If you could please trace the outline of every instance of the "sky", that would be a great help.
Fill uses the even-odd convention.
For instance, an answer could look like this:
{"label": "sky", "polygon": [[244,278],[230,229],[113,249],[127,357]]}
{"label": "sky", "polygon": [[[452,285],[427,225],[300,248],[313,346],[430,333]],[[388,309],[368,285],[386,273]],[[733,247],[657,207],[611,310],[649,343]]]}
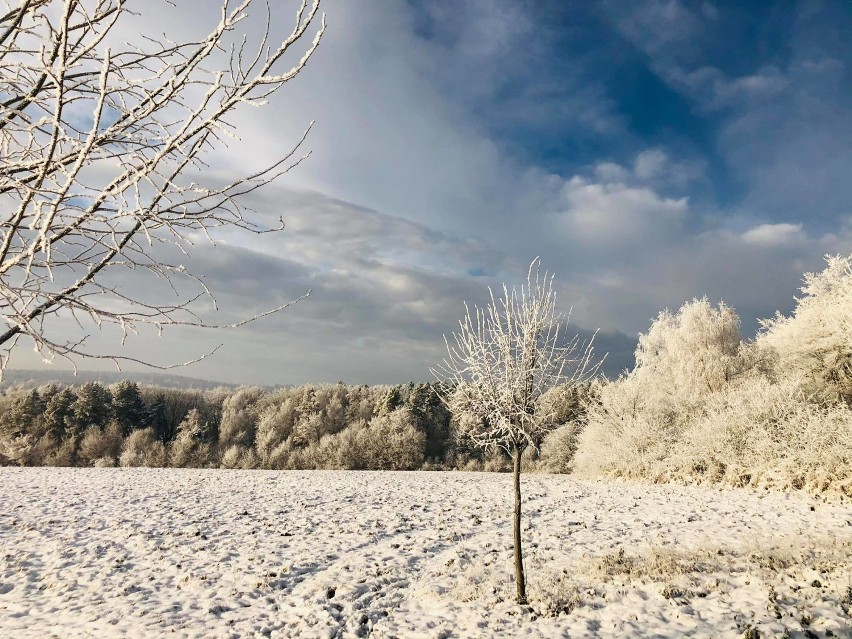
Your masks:
{"label": "sky", "polygon": [[[467,303],[485,303],[489,286],[520,283],[535,256],[555,275],[559,306],[582,336],[599,329],[596,343],[611,378],[630,366],[636,338],[662,310],[701,296],[733,306],[741,317],[744,336],[753,338],[760,318],[791,312],[803,272],[821,270],[823,255],[852,253],[852,5],[845,1],[721,2],[580,0],[322,1],[328,29],[306,69],[262,107],[244,109],[233,118],[240,140],[210,157],[211,171],[228,176],[260,166],[286,153],[311,120],[316,122],[305,144],[312,156],[291,172],[249,199],[260,220],[285,218],[285,232],[260,237],[223,233],[214,246],[199,242],[186,262],[216,293],[219,309],[206,317],[224,323],[276,306],[311,290],[310,297],[275,315],[233,331],[170,330],[158,338],[143,332],[124,348],[109,330],[92,334],[92,345],[104,352],[124,352],[162,364],[189,359],[223,343],[215,355],[182,370],[186,375],[235,383],[296,384],[308,382],[395,383],[431,379],[429,369],[443,358],[443,335],[456,330]],[[141,28],[192,34],[219,19],[208,0],[184,0],[151,16],[148,2],[140,11]],[[295,3],[273,2],[274,34],[289,28]],[[12,367],[31,368],[40,364],[25,348]],[[249,39],[257,36],[258,20],[244,25]]]}

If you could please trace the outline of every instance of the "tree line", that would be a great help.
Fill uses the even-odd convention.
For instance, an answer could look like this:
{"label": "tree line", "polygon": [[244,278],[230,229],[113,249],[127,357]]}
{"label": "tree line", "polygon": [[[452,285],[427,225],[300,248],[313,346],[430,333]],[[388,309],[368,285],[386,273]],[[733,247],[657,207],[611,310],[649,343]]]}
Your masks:
{"label": "tree line", "polygon": [[[156,466],[261,469],[340,469],[401,470],[434,469],[509,470],[510,462],[502,451],[483,451],[460,433],[459,424],[441,398],[439,382],[398,385],[309,385],[269,391],[254,387],[200,391],[163,388],[124,380],[109,386],[93,381],[79,386],[48,384],[32,389],[8,389],[0,398],[0,463],[33,466]],[[557,425],[574,423],[582,413],[583,391],[566,386],[552,389],[546,397]],[[528,457],[537,464],[557,470],[566,466],[554,443],[542,440],[541,455],[532,450]]]}

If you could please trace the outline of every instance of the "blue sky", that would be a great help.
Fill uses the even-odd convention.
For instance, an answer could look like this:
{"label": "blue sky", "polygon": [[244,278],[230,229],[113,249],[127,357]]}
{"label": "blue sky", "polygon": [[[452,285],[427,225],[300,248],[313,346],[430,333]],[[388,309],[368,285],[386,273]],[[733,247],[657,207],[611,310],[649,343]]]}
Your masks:
{"label": "blue sky", "polygon": [[[463,310],[463,301],[484,302],[488,286],[521,281],[534,256],[556,274],[561,306],[583,330],[601,329],[600,348],[612,351],[610,375],[629,365],[633,340],[661,310],[703,295],[736,307],[748,337],[757,329],[757,318],[790,311],[803,272],[820,269],[825,253],[852,253],[852,6],[846,1],[760,2],[463,0],[448,2],[323,0],[329,30],[307,69],[263,108],[246,110],[233,119],[243,140],[211,158],[211,168],[228,175],[279,156],[313,119],[317,122],[307,142],[312,158],[251,202],[261,215],[284,216],[288,230],[272,239],[224,235],[216,248],[200,245],[192,256],[219,295],[221,322],[313,290],[311,299],[239,332],[213,336],[187,332],[134,346],[164,358],[196,354],[211,344],[226,343],[218,355],[185,371],[191,376],[256,383],[297,383],[310,381],[391,382],[426,379]],[[152,28],[191,33],[213,14],[207,1],[194,0],[138,20]],[[273,15],[283,32],[291,14],[276,2]]]}

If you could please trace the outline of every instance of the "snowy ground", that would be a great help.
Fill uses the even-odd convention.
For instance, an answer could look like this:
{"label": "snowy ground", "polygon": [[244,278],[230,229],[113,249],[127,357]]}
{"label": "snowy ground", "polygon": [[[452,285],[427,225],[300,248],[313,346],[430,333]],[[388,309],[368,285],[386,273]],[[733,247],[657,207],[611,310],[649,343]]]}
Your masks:
{"label": "snowy ground", "polygon": [[207,471],[163,469],[1,469],[0,474],[0,637],[493,637],[682,637],[738,637],[757,629],[762,637],[852,637],[852,506],[831,504],[798,494],[582,481],[560,476],[529,476],[524,479],[526,544],[531,606],[523,609],[512,603],[509,475],[469,473],[426,473]]}

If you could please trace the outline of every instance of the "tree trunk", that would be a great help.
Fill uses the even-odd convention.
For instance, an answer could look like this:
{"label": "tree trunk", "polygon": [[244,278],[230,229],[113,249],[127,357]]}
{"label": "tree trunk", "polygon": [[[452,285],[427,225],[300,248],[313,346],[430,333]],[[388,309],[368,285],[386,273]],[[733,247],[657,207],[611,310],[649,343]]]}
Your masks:
{"label": "tree trunk", "polygon": [[514,492],[514,552],[517,600],[519,604],[527,604],[525,576],[523,561],[521,533],[521,502],[520,479],[522,448],[516,444],[513,450],[514,472],[513,470]]}

